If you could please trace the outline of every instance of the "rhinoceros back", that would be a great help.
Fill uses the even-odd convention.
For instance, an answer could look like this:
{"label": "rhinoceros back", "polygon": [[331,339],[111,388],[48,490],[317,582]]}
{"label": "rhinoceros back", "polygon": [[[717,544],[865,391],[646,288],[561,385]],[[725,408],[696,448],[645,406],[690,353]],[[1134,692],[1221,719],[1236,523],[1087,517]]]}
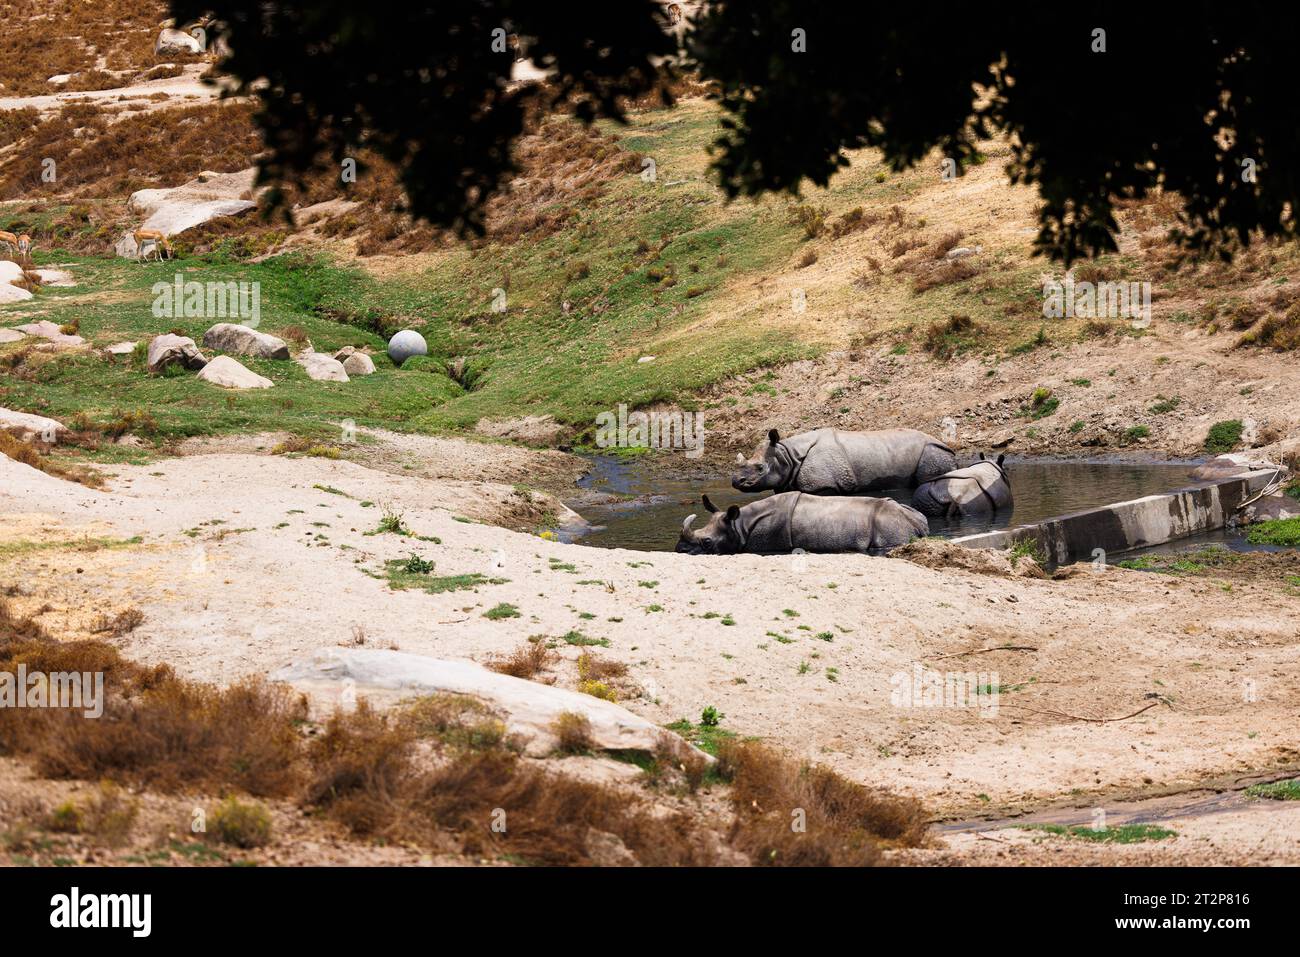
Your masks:
{"label": "rhinoceros back", "polygon": [[[895,429],[863,432],[846,432],[834,430],[834,445],[838,447],[840,456],[852,475],[851,481],[840,485],[837,490],[846,493],[869,491],[887,488],[911,486],[955,467],[956,459],[951,450],[923,432],[909,429]],[[818,443],[818,449],[824,444],[824,440]]]}

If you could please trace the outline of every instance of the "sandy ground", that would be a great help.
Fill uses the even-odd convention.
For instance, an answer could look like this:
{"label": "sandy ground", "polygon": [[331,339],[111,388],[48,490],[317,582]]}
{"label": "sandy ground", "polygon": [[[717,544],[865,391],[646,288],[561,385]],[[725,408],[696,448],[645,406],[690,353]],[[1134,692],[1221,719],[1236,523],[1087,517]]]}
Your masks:
{"label": "sandy ground", "polygon": [[[70,91],[19,97],[0,97],[0,110],[16,110],[26,108],[34,108],[44,113],[56,112],[69,103],[86,102],[117,106],[128,106],[132,109],[150,111],[218,99],[223,91],[223,83],[209,84],[198,78],[208,68],[208,64],[191,64],[185,66],[181,76],[146,81],[117,88],[84,92]],[[169,99],[149,99],[159,94],[165,94]]]}
{"label": "sandy ground", "polygon": [[[575,629],[611,643],[601,654],[626,662],[642,694],[623,703],[660,724],[718,707],[728,728],[774,741],[860,780],[920,795],[938,818],[1019,814],[1069,798],[1085,809],[1147,793],[1176,793],[1208,778],[1300,768],[1296,704],[1300,699],[1300,598],[1268,577],[1222,583],[1087,566],[1057,581],[1013,574],[1004,558],[973,563],[982,571],[863,556],[709,558],[599,549],[563,544],[483,522],[509,521],[521,492],[501,483],[436,481],[328,459],[222,453],[117,468],[107,491],[91,491],[0,458],[0,576],[19,593],[13,602],[58,634],[84,633],[95,616],[133,606],[145,612],[145,624],[120,642],[126,655],[145,662],[169,662],[185,675],[222,682],[275,668],[325,646],[349,642],[358,625],[372,646],[481,661],[510,651],[532,634],[560,636]],[[382,578],[383,562],[415,553],[436,562],[436,575],[479,573],[505,582],[439,594],[391,590]],[[1000,688],[995,709],[898,701],[917,667]],[[384,508],[399,512],[420,539],[372,533]],[[501,603],[517,606],[519,617],[490,621],[483,613]],[[104,549],[92,540],[137,537],[141,543]],[[1120,718],[1152,704],[1136,717],[1096,724],[1077,718]],[[1300,863],[1300,850],[1283,843],[1277,852]],[[963,654],[1008,644],[1029,648]],[[575,659],[580,649],[560,643],[561,654]],[[564,668],[559,683],[574,683],[574,668]]]}
{"label": "sandy ground", "polygon": [[900,852],[895,859],[908,864],[943,866],[960,865],[997,866],[1240,866],[1295,865],[1300,859],[1300,806],[1293,802],[1258,800],[1236,811],[1205,815],[1176,816],[1160,820],[1159,826],[1175,832],[1175,837],[1130,844],[1097,844],[1074,837],[1063,836],[1029,828],[1010,828],[946,835],[939,848]]}

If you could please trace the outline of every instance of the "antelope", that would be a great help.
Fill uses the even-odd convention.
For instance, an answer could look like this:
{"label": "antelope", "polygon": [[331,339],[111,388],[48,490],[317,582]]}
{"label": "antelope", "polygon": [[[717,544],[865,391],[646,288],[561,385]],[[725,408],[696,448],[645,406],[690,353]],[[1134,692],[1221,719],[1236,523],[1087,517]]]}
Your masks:
{"label": "antelope", "polygon": [[142,228],[134,231],[133,236],[137,244],[137,259],[143,263],[148,257],[145,246],[151,246],[157,260],[161,262],[163,250],[167,253],[168,258],[172,258],[173,252],[169,242],[165,234],[159,230]]}
{"label": "antelope", "polygon": [[0,243],[8,245],[10,249],[15,251],[17,256],[17,262],[31,266],[31,240],[29,235],[25,233],[17,236],[13,233],[0,231]]}

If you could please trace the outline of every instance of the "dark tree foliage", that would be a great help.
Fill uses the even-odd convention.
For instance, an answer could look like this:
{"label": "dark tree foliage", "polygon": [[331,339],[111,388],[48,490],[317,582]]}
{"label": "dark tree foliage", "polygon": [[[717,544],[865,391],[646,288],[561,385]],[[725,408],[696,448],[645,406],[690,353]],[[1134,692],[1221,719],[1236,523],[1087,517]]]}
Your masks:
{"label": "dark tree foliage", "polygon": [[[1293,82],[1300,15],[1287,5],[1256,2],[1095,3],[1070,7],[1022,0],[994,5],[852,4],[759,0],[707,3],[686,38],[694,68],[716,84],[727,115],[713,166],[729,196],[798,190],[804,180],[821,185],[848,162],[844,150],[874,145],[896,169],[919,163],[935,148],[963,168],[976,158],[975,140],[1003,131],[1012,138],[1012,180],[1036,185],[1044,201],[1039,247],[1064,260],[1115,249],[1115,203],[1159,188],[1180,193],[1185,202],[1183,237],[1191,248],[1225,250],[1255,234],[1293,236],[1300,176],[1300,101]],[[510,176],[509,151],[530,100],[545,95],[576,99],[582,118],[620,117],[619,98],[654,88],[656,62],[675,48],[661,5],[645,0],[556,4],[502,0],[424,4],[323,0],[301,5],[214,0],[236,53],[226,66],[246,82],[263,77],[269,177],[285,176],[365,142],[404,166],[413,211],[440,224],[478,229],[483,200]],[[491,52],[490,30],[501,25],[520,35],[539,66],[555,68],[559,80],[547,92],[507,87],[511,55]],[[178,18],[192,18],[214,3],[173,0]]]}
{"label": "dark tree foliage", "polygon": [[[397,0],[311,0],[291,4],[268,0],[173,0],[172,11],[181,26],[212,13],[211,39],[223,34],[232,52],[221,66],[241,81],[241,93],[256,91],[262,106],[258,118],[269,152],[259,159],[260,183],[299,180],[307,170],[333,168],[365,146],[399,166],[412,213],[463,232],[482,232],[483,203],[512,177],[511,145],[522,133],[527,112],[564,102],[586,121],[601,117],[622,119],[621,99],[650,92],[663,84],[656,63],[677,48],[660,7],[651,0],[550,4],[529,0],[448,0],[431,4]],[[514,53],[502,40],[516,34],[535,63],[556,73],[547,87],[509,85]]]}

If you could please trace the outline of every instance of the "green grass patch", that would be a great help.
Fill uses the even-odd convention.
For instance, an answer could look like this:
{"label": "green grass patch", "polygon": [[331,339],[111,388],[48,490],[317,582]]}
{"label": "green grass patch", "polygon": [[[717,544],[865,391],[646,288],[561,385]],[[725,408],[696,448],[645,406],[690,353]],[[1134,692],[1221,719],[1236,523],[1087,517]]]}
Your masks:
{"label": "green grass patch", "polygon": [[1253,544],[1265,544],[1281,546],[1300,546],[1300,518],[1288,518],[1261,522],[1250,526],[1247,533],[1247,540]]}
{"label": "green grass patch", "polygon": [[1139,824],[1131,824],[1095,829],[1089,826],[1066,826],[1050,824],[1019,825],[1022,829],[1042,831],[1049,834],[1098,843],[1121,844],[1130,844],[1161,840],[1177,836],[1175,831],[1153,825]]}
{"label": "green grass patch", "polygon": [[1300,779],[1293,779],[1249,786],[1244,793],[1249,798],[1257,798],[1277,800],[1300,801]]}
{"label": "green grass patch", "polygon": [[1209,430],[1203,446],[1206,452],[1217,454],[1231,452],[1240,443],[1243,431],[1243,424],[1241,420],[1226,420],[1214,424]]}
{"label": "green grass patch", "polygon": [[492,578],[476,573],[440,576],[433,575],[435,564],[415,556],[404,559],[396,559],[385,562],[386,577],[390,588],[401,590],[416,588],[431,594],[473,589],[483,584],[504,584],[506,579]]}

